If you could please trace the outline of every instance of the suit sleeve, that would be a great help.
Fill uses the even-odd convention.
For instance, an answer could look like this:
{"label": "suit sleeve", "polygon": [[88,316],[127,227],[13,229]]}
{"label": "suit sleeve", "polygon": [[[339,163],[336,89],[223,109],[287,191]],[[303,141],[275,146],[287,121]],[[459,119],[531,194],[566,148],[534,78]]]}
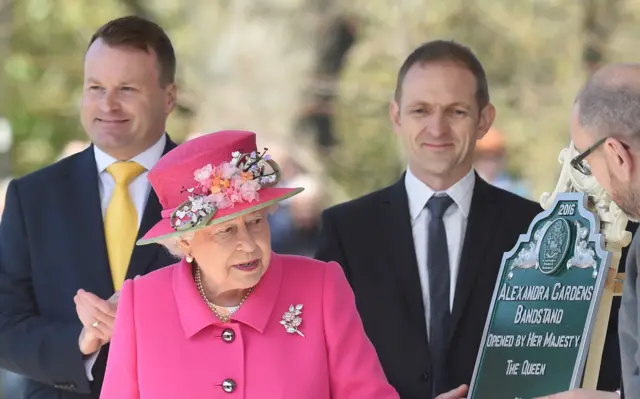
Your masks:
{"label": "suit sleeve", "polygon": [[359,315],[356,309],[355,298],[342,270],[335,262],[327,263],[323,285],[323,316],[327,349],[332,399],[355,399],[366,398],[389,399],[399,399],[399,395],[388,382],[373,346],[366,335]]}
{"label": "suit sleeve", "polygon": [[135,324],[134,297],[134,280],[126,280],[122,288],[110,347],[106,371],[101,393],[100,399],[140,399],[137,376],[137,338]]}
{"label": "suit sleeve", "polygon": [[339,237],[338,231],[334,223],[330,211],[323,211],[321,218],[321,227],[317,242],[316,252],[314,257],[318,260],[326,262],[337,262],[343,269],[350,282],[350,274],[346,260],[346,256],[343,250],[341,241]]}
{"label": "suit sleeve", "polygon": [[620,310],[619,311],[619,338],[621,357],[621,361],[624,389],[628,396],[633,393],[631,396],[637,395],[640,390],[640,352],[638,346],[638,270],[637,253],[640,242],[640,236],[636,235],[627,256],[624,287]]}
{"label": "suit sleeve", "polygon": [[[24,212],[21,202],[18,181],[12,180],[8,186],[4,211],[0,225],[0,367],[22,374],[31,379],[62,389],[84,393],[90,393],[90,387],[86,374],[83,358],[78,345],[78,339],[82,327],[80,322],[67,322],[49,319],[40,315],[33,289],[30,240],[24,221]],[[64,300],[62,297],[54,300]]]}

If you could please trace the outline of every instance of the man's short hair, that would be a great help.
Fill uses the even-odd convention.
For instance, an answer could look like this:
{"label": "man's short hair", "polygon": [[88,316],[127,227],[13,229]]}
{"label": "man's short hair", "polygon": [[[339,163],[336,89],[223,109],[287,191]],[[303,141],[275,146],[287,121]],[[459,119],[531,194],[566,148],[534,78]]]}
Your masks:
{"label": "man's short hair", "polygon": [[89,43],[89,48],[96,40],[101,39],[108,45],[112,47],[128,47],[148,52],[152,50],[157,56],[160,79],[160,83],[163,87],[175,81],[176,65],[176,59],[174,49],[168,36],[162,28],[157,24],[149,20],[136,16],[126,16],[108,22],[97,30],[92,37]]}
{"label": "man's short hair", "polygon": [[429,63],[443,62],[448,61],[457,63],[469,70],[474,76],[476,80],[476,98],[479,109],[483,109],[490,101],[488,85],[485,71],[482,65],[471,49],[454,41],[437,40],[424,43],[412,52],[404,62],[399,71],[395,91],[395,100],[399,104],[402,96],[402,85],[407,73],[410,68],[416,64],[423,65]]}
{"label": "man's short hair", "polygon": [[592,80],[581,90],[576,100],[578,104],[578,121],[581,126],[599,137],[617,137],[640,138],[640,87],[634,87],[623,84],[614,84]]}

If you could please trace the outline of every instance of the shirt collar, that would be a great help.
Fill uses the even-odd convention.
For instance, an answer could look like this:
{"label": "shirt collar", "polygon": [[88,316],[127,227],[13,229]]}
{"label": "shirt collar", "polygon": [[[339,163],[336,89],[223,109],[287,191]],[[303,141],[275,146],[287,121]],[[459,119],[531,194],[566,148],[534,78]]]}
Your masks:
{"label": "shirt collar", "polygon": [[[166,142],[166,134],[163,134],[157,142],[141,153],[132,158],[130,161],[134,161],[144,167],[147,171],[151,170],[163,155]],[[118,160],[106,153],[96,146],[94,146],[94,151],[95,159],[99,175],[103,172],[112,164],[118,161]]]}
{"label": "shirt collar", "polygon": [[[411,218],[414,222],[423,210],[427,202],[436,192],[416,177],[409,167],[405,175],[405,185],[408,197]],[[473,190],[475,185],[475,172],[472,168],[464,177],[444,192],[450,196],[458,207],[462,212],[466,219],[469,215]]]}
{"label": "shirt collar", "polygon": [[[224,325],[214,314],[200,296],[193,278],[191,265],[183,260],[174,268],[173,288],[178,307],[178,312],[186,337],[190,338],[210,325],[216,325],[223,327]],[[232,321],[243,323],[262,333],[273,311],[280,288],[282,276],[281,257],[272,252],[269,267],[244,303],[231,317]]]}

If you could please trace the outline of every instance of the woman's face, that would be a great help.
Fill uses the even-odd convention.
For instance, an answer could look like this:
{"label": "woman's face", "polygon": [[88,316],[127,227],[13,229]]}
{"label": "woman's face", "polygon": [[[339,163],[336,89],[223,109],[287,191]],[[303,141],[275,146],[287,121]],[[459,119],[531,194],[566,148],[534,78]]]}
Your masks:
{"label": "woman's face", "polygon": [[265,209],[244,216],[197,231],[189,242],[181,242],[186,253],[192,256],[200,267],[206,280],[220,292],[231,290],[247,289],[256,285],[269,266],[271,251],[270,230]]}

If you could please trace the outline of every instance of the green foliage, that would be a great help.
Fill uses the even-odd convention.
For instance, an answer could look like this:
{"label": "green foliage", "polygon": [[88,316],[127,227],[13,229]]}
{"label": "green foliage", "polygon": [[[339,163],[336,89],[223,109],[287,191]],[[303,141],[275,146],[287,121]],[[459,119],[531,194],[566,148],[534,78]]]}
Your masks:
{"label": "green foliage", "polygon": [[92,7],[90,2],[53,2],[42,0],[14,1],[11,42],[11,53],[3,65],[9,101],[4,102],[4,111],[8,116],[14,132],[14,148],[13,153],[14,175],[18,176],[51,162],[69,140],[84,138],[77,113],[83,80],[82,67],[84,49],[92,32],[107,19],[118,15],[124,11],[113,4],[101,3],[101,7]]}
{"label": "green foliage", "polygon": [[[586,76],[581,69],[581,6],[580,2],[485,0],[454,0],[447,2],[433,2],[426,8],[423,2],[411,1],[403,2],[404,10],[392,14],[386,2],[368,2],[365,28],[347,66],[341,86],[350,95],[342,97],[339,117],[340,135],[344,147],[337,150],[341,157],[335,162],[350,163],[346,169],[359,171],[351,177],[336,166],[333,173],[339,180],[344,181],[352,194],[360,194],[380,187],[381,183],[395,180],[404,164],[393,139],[387,109],[395,83],[393,79],[400,64],[412,49],[425,41],[436,39],[452,39],[471,47],[483,63],[488,76],[492,101],[497,109],[496,127],[506,135],[509,151],[509,169],[514,175],[524,177],[533,183],[536,200],[541,192],[553,189],[558,170],[557,156],[560,149],[568,143],[568,116],[573,97]],[[363,175],[365,163],[378,171],[369,170]]]}
{"label": "green foliage", "polygon": [[[359,20],[358,40],[350,54],[339,86],[340,96],[336,106],[336,122],[340,145],[330,156],[328,172],[351,198],[376,189],[397,180],[406,163],[388,117],[388,106],[395,84],[395,75],[402,61],[414,47],[422,42],[437,38],[451,38],[468,45],[476,52],[487,70],[492,100],[497,109],[496,127],[507,136],[510,171],[533,182],[536,200],[541,192],[553,189],[558,172],[557,153],[569,141],[568,130],[569,113],[575,93],[586,77],[582,56],[585,39],[583,21],[587,4],[597,4],[600,9],[618,8],[602,17],[611,36],[605,44],[607,61],[637,61],[634,50],[638,31],[640,0],[596,0],[589,2],[569,2],[561,0],[451,0],[445,2],[361,0],[336,5],[336,12],[349,13]],[[78,115],[82,78],[82,60],[87,42],[94,30],[109,19],[128,13],[132,4],[150,11],[170,33],[178,54],[181,91],[197,113],[195,118],[173,113],[168,130],[179,138],[188,133],[189,123],[196,125],[208,111],[197,107],[204,95],[224,86],[209,64],[225,65],[225,46],[202,48],[206,42],[227,41],[235,35],[258,35],[260,27],[253,26],[254,31],[233,25],[233,3],[192,0],[180,7],[168,0],[111,0],[98,3],[69,0],[14,0],[10,56],[4,60],[5,98],[0,103],[0,112],[8,115],[14,128],[14,175],[20,175],[52,162],[68,140],[84,138]],[[252,12],[277,23],[287,16],[304,22],[310,7],[274,0],[274,6],[260,1]],[[314,35],[288,35],[284,32],[274,40],[307,40]],[[247,55],[245,68],[269,68]],[[228,101],[252,105],[251,99],[230,97]],[[297,113],[297,109],[282,109],[284,115]],[[238,109],[242,112],[258,113],[259,109]],[[300,80],[293,79],[290,84],[304,86]],[[269,126],[273,121],[260,121],[261,126]],[[223,80],[242,78],[224,75]],[[211,75],[202,74],[208,67]],[[215,126],[226,124],[220,119]],[[284,130],[292,127],[277,126]]]}
{"label": "green foliage", "polygon": [[14,136],[14,147],[12,153],[14,175],[19,176],[48,164],[55,160],[67,142],[78,139],[85,140],[85,134],[80,124],[78,112],[81,98],[83,75],[83,56],[90,38],[94,31],[108,20],[127,14],[129,10],[117,1],[104,1],[99,3],[70,0],[51,1],[45,0],[22,0],[13,2],[11,42],[11,51],[4,63],[4,77],[7,97],[2,103],[0,112],[7,115],[12,125]]}

